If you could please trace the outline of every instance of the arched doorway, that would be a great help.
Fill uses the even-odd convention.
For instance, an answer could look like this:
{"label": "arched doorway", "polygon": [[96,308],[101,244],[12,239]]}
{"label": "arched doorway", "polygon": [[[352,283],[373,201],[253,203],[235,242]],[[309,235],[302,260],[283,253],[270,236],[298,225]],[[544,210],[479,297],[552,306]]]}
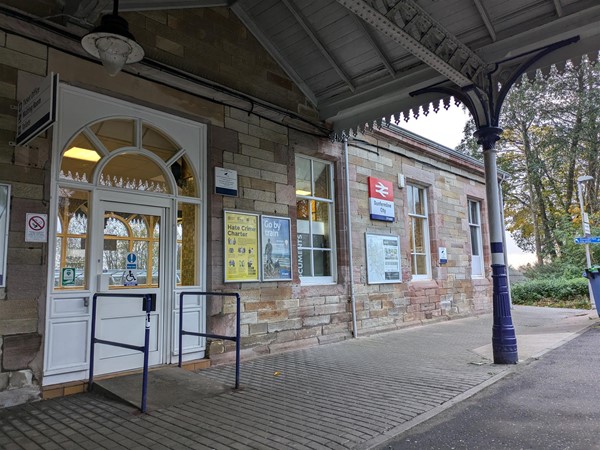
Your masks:
{"label": "arched doorway", "polygon": [[[97,338],[139,345],[143,338],[145,317],[139,300],[117,294],[150,293],[157,297],[156,308],[151,317],[151,365],[170,363],[179,352],[175,337],[178,314],[176,298],[181,290],[204,290],[204,211],[203,190],[204,130],[202,125],[119,101],[69,87],[63,87],[63,108],[80,108],[82,115],[73,116],[72,110],[64,110],[55,145],[55,194],[51,207],[57,213],[52,235],[54,254],[50,259],[50,274],[44,384],[66,381],[82,376],[89,363],[90,301],[94,293],[109,293],[118,295],[99,299],[96,320]],[[95,364],[97,374],[141,368],[142,355],[134,350],[98,345]],[[199,329],[203,328],[203,306],[201,298],[186,305],[184,320]],[[204,339],[196,338],[184,343],[184,359],[203,357]]]}

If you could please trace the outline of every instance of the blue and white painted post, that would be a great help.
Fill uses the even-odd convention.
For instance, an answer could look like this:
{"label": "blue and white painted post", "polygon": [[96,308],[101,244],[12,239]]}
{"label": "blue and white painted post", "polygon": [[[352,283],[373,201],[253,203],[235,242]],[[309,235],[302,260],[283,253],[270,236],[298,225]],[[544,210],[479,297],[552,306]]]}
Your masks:
{"label": "blue and white painted post", "polygon": [[499,194],[495,144],[499,140],[502,129],[497,127],[489,126],[483,126],[474,134],[483,150],[485,171],[488,221],[492,259],[493,297],[493,318],[492,341],[494,364],[516,364],[518,360],[517,343],[514,326],[512,321],[503,244],[503,227]]}

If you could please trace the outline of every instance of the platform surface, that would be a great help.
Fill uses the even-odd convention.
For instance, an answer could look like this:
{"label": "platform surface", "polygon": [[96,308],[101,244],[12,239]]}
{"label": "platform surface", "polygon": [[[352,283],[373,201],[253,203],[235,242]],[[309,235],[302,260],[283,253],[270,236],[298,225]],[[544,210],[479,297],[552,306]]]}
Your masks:
{"label": "platform surface", "polygon": [[[232,391],[234,384],[234,380],[228,385],[210,378],[200,373],[193,372],[177,367],[166,367],[150,370],[148,374],[147,407],[148,411],[166,408],[172,406],[217,396]],[[120,399],[136,407],[140,407],[141,402],[143,378],[141,373],[94,381],[94,391],[111,397]]]}

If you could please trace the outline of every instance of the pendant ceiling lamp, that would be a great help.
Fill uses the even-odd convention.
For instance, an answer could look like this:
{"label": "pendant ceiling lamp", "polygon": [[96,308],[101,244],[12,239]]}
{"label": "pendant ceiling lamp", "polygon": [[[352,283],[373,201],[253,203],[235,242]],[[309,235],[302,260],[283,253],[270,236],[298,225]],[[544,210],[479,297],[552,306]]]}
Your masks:
{"label": "pendant ceiling lamp", "polygon": [[136,42],[134,37],[129,31],[128,22],[118,15],[118,0],[114,0],[113,13],[104,15],[101,20],[101,24],[82,38],[81,43],[84,50],[101,61],[110,76],[114,76],[122,69],[124,65],[139,62],[144,56],[144,52],[141,46]]}

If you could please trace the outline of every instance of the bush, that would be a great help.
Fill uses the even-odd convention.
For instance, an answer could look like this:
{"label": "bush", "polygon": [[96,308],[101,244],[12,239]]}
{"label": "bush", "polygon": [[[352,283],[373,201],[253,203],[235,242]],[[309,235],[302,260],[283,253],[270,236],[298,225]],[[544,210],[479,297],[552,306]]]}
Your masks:
{"label": "bush", "polygon": [[588,280],[582,277],[580,278],[566,279],[562,278],[548,279],[540,279],[527,281],[513,285],[511,289],[511,296],[514,304],[528,305],[585,308],[589,308],[588,291]]}
{"label": "bush", "polygon": [[564,278],[571,279],[581,276],[585,265],[581,264],[577,265],[557,260],[543,265],[529,265],[521,269],[526,278],[531,280]]}

